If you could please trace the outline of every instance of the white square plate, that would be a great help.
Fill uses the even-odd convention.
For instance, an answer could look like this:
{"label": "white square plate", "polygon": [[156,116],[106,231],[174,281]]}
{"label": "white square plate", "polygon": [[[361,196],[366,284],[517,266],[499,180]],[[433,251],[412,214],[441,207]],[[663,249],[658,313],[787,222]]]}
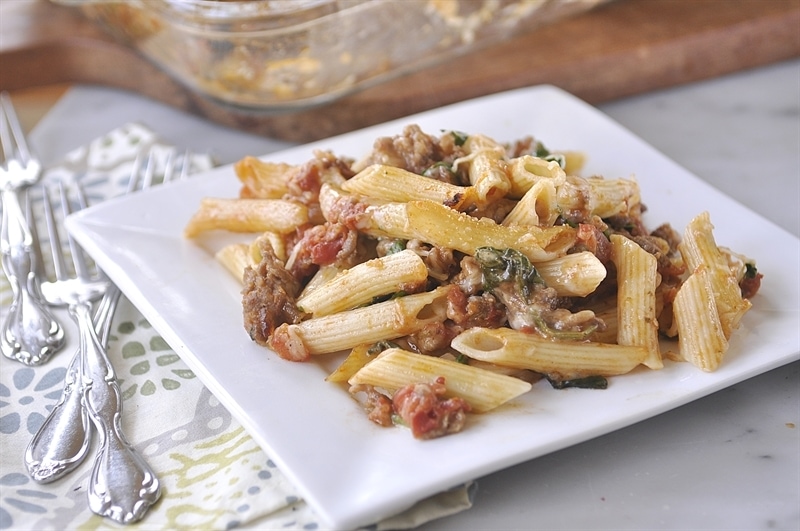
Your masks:
{"label": "white square plate", "polygon": [[554,87],[540,86],[479,98],[271,155],[266,159],[295,163],[306,162],[317,148],[357,158],[369,151],[376,137],[399,134],[405,124],[416,123],[432,135],[451,130],[485,134],[504,142],[531,135],[552,149],[579,149],[589,156],[583,173],[615,178],[634,176],[640,184],[649,228],[668,222],[681,232],[691,218],[708,209],[718,243],[755,259],[765,280],[731,345],[721,369],[709,375],[685,363],[668,363],[662,371],[639,370],[611,380],[608,390],[553,390],[543,381],[511,405],[486,415],[473,415],[464,432],[432,441],[418,441],[402,429],[382,429],[368,422],[360,407],[340,388],[324,381],[328,368],[322,362],[290,363],[252,342],[242,327],[240,287],[210,255],[211,243],[184,240],[182,230],[204,196],[236,197],[240,186],[230,165],[187,180],[105,202],[68,218],[68,229],[218,398],[226,405],[300,489],[305,499],[331,527],[345,529],[370,524],[404,509],[421,499],[483,475],[601,435],[658,414],[799,358],[798,316],[800,240],[748,210],[695,177],[589,105]]}

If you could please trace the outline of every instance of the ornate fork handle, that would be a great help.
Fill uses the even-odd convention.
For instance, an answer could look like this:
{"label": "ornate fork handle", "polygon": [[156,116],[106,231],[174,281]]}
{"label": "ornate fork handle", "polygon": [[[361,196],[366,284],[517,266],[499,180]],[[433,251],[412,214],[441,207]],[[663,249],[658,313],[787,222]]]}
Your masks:
{"label": "ornate fork handle", "polygon": [[[60,478],[73,470],[82,463],[89,450],[92,432],[87,410],[82,404],[84,390],[82,386],[81,370],[82,356],[78,348],[67,369],[64,387],[60,399],[30,442],[25,452],[25,463],[29,473],[34,480],[41,483],[47,483]],[[95,314],[94,321],[101,343],[106,346],[111,323],[121,292],[116,286],[111,286],[102,300]]]}
{"label": "ornate fork handle", "polygon": [[87,303],[78,303],[70,306],[70,311],[78,322],[81,349],[84,355],[81,367],[85,385],[84,403],[100,437],[100,448],[94,463],[88,493],[89,505],[93,512],[125,524],[135,522],[142,518],[150,506],[156,502],[160,495],[160,482],[145,460],[135,451],[125,438],[121,428],[122,397],[115,373],[104,348],[97,335],[91,315],[91,305]]}
{"label": "ornate fork handle", "polygon": [[7,357],[28,365],[39,365],[48,361],[50,357],[64,345],[65,339],[64,331],[60,324],[41,301],[38,283],[35,273],[37,265],[33,238],[20,204],[17,190],[5,188],[2,192],[3,215],[0,230],[0,253],[2,257],[2,265],[12,289],[13,297],[8,314],[0,329],[0,351]]}
{"label": "ornate fork handle", "polygon": [[25,463],[29,473],[34,480],[41,483],[47,483],[55,480],[72,471],[83,461],[89,450],[91,439],[91,429],[87,412],[82,405],[82,384],[80,372],[81,354],[79,349],[72,359],[66,373],[64,389],[61,398],[29,444],[25,454]]}

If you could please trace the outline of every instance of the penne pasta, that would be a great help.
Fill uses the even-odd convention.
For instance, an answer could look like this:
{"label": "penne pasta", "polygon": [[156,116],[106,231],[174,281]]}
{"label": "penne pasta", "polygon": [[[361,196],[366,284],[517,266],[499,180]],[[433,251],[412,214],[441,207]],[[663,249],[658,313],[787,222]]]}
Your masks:
{"label": "penne pasta", "polygon": [[303,289],[300,298],[308,295],[319,287],[324,285],[335,277],[341,270],[334,265],[321,266],[315,275],[311,278]]}
{"label": "penne pasta", "polygon": [[256,264],[260,262],[262,257],[261,252],[262,242],[268,242],[277,258],[283,262],[287,261],[286,245],[282,235],[272,231],[266,231],[252,241],[249,247],[252,262]]}
{"label": "penne pasta", "polygon": [[569,175],[577,175],[584,167],[586,160],[586,153],[579,151],[558,151],[564,158],[564,171]]}
{"label": "penne pasta", "polygon": [[508,172],[511,183],[511,187],[508,195],[513,198],[521,198],[536,184],[542,182],[550,183],[555,188],[560,187],[566,181],[566,174],[557,161],[550,161],[529,155],[525,155],[514,159],[508,163]]}
{"label": "penne pasta", "polygon": [[648,352],[644,347],[586,342],[548,340],[537,335],[506,328],[493,329],[481,327],[475,327],[466,330],[454,338],[451,343],[453,349],[471,358],[506,366],[536,371],[556,379],[566,380],[592,376],[610,376],[628,373],[646,360]]}
{"label": "penne pasta", "polygon": [[590,252],[584,251],[576,253],[569,254],[546,261],[536,263],[536,270],[547,286],[555,289],[559,296],[576,297],[584,297],[594,292],[607,275],[607,270],[600,260]]}
{"label": "penne pasta", "polygon": [[245,198],[279,199],[288,193],[287,178],[294,166],[284,163],[267,162],[251,156],[247,156],[235,163],[234,168],[235,173],[243,185],[241,196]]}
{"label": "penne pasta", "polygon": [[291,232],[308,221],[308,211],[306,206],[294,202],[275,199],[234,199],[206,198],[201,201],[200,207],[187,224],[184,230],[185,237],[193,238],[204,232],[215,230],[223,230],[243,233],[272,231],[283,234]]}
{"label": "penne pasta", "polygon": [[[306,354],[313,355],[344,351],[362,344],[370,344],[411,334],[431,323],[443,321],[446,317],[445,313],[446,297],[451,286],[444,286],[429,292],[410,295],[360,308],[305,320],[296,324],[282,325],[284,331],[276,330],[275,334],[289,335],[292,339],[301,341]],[[270,344],[276,351],[281,348],[280,338],[277,344],[275,340]]]}
{"label": "penne pasta", "polygon": [[413,353],[399,348],[391,348],[384,351],[364,366],[349,379],[349,385],[364,384],[386,389],[392,393],[408,384],[419,383],[431,383],[438,377],[444,377],[447,390],[446,396],[456,396],[462,398],[478,413],[489,411],[531,390],[531,384],[520,379],[445,359]]}
{"label": "penne pasta", "polygon": [[737,328],[742,317],[752,306],[749,300],[743,298],[737,279],[729,267],[727,255],[718,248],[713,235],[713,229],[708,212],[704,212],[693,219],[687,226],[684,232],[684,239],[678,247],[690,273],[702,267],[708,270],[707,274],[712,288],[721,326],[726,338],[730,338],[733,330]]}
{"label": "penne pasta", "polygon": [[711,372],[718,368],[728,347],[728,343],[719,316],[714,295],[711,271],[704,266],[699,266],[682,285],[673,302],[673,311],[678,330],[678,344],[681,357],[704,371]]}
{"label": "penne pasta", "polygon": [[586,308],[593,312],[596,318],[600,319],[605,325],[605,329],[593,332],[592,337],[592,341],[600,343],[616,343],[618,338],[618,323],[616,303],[616,297],[602,299],[594,304],[590,305]]}
{"label": "penne pasta", "polygon": [[374,359],[376,355],[370,354],[370,345],[359,345],[354,347],[345,359],[325,380],[333,383],[345,383],[363,367],[368,363]]}
{"label": "penne pasta", "polygon": [[431,201],[413,201],[406,203],[391,203],[367,208],[364,221],[364,231],[371,235],[408,239],[417,239],[442,247],[454,249],[473,255],[478,247],[487,246],[501,249],[512,248],[522,253],[533,262],[541,262],[562,256],[575,243],[575,230],[566,225],[548,228],[530,227],[505,227],[486,218],[478,219]]}
{"label": "penne pasta", "polygon": [[506,226],[517,225],[524,225],[546,227],[553,226],[558,218],[559,214],[559,208],[557,202],[557,194],[555,186],[551,181],[543,179],[532,185],[503,220],[502,225]]}
{"label": "penne pasta", "polygon": [[470,135],[465,144],[469,155],[453,163],[455,168],[461,162],[468,162],[468,172],[469,178],[473,188],[476,202],[481,205],[493,202],[505,196],[511,188],[511,182],[506,172],[505,148],[494,140],[482,135]]}
{"label": "penne pasta", "polygon": [[410,249],[399,252],[358,264],[352,268],[341,271],[332,278],[299,297],[297,301],[298,307],[303,311],[311,314],[315,317],[345,311],[369,302],[378,297],[401,291],[406,287],[423,285],[429,273],[421,258]]}
{"label": "penne pasta", "polygon": [[226,270],[230,272],[241,284],[242,282],[244,269],[252,265],[249,245],[242,243],[237,243],[225,246],[215,253],[215,259],[224,266]]}
{"label": "penne pasta", "polygon": [[644,347],[649,352],[643,363],[651,369],[663,369],[658,336],[658,323],[656,311],[656,290],[658,282],[657,261],[655,257],[643,249],[632,240],[623,235],[611,235],[612,258],[617,270],[617,344]]}
{"label": "penne pasta", "polygon": [[620,214],[630,213],[632,209],[640,204],[640,198],[638,185],[635,181],[620,179],[605,179],[601,177],[583,178],[575,176],[568,176],[566,180],[557,190],[557,200],[559,209],[564,212],[577,211],[586,212],[588,216],[594,216],[605,218]]}
{"label": "penne pasta", "polygon": [[471,188],[453,185],[445,182],[415,174],[397,167],[376,164],[369,166],[342,184],[341,188],[346,192],[388,202],[405,202],[415,200],[428,200],[443,204],[458,210],[466,202],[471,199],[474,192]]}
{"label": "penne pasta", "polygon": [[590,214],[604,219],[615,215],[629,213],[634,206],[640,205],[640,196],[638,184],[634,180],[620,179],[607,179],[600,177],[593,177],[585,179],[588,189],[588,193],[591,200]]}

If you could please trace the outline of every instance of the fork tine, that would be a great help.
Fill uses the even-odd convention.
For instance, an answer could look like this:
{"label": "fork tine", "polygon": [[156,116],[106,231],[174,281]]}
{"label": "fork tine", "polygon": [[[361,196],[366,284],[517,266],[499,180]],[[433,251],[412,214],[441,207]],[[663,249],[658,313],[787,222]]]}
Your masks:
{"label": "fork tine", "polygon": [[79,210],[85,209],[88,205],[87,199],[85,193],[81,184],[76,182],[75,186],[77,198],[78,200]]}
{"label": "fork tine", "polygon": [[9,127],[9,120],[7,115],[6,106],[7,93],[3,92],[0,96],[0,145],[2,148],[4,160],[9,160],[13,158],[14,154],[14,150],[11,138],[11,133]]}
{"label": "fork tine", "polygon": [[[146,157],[142,152],[138,153],[133,163],[127,188],[125,194],[133,193],[138,187],[142,190],[150,188],[156,184],[156,171],[158,164],[158,154],[155,148],[151,148]],[[176,180],[184,180],[189,176],[191,169],[191,151],[187,149],[182,156],[178,156],[176,148],[169,148],[165,159],[163,176],[160,183],[167,183]],[[144,165],[144,175],[141,174]]]}
{"label": "fork tine", "polygon": [[125,194],[129,194],[135,190],[138,183],[139,175],[141,171],[142,165],[142,161],[143,157],[141,151],[139,151],[136,156],[134,160],[130,175],[129,182]]}
{"label": "fork tine", "polygon": [[155,151],[151,149],[148,156],[142,185],[142,189],[149,188],[152,184],[155,171],[156,162],[156,158]]}
{"label": "fork tine", "polygon": [[3,160],[10,160],[13,156],[13,148],[12,148],[5,107],[5,92],[0,97],[0,147],[2,147]]}
{"label": "fork tine", "polygon": [[[78,277],[84,279],[90,279],[90,275],[86,260],[82,250],[71,236],[67,234],[68,243],[75,271]],[[59,183],[59,188],[63,218],[64,219],[74,210],[72,209],[63,183]],[[80,187],[76,185],[79,191],[79,201],[81,205],[85,204],[85,198]]]}
{"label": "fork tine", "polygon": [[53,264],[57,280],[63,280],[67,278],[68,274],[62,252],[62,246],[55,219],[50,195],[47,187],[42,185],[43,209],[43,213],[47,230]]}
{"label": "fork tine", "polygon": [[[178,156],[176,148],[171,148],[165,163],[165,168],[163,182],[164,183],[170,182],[174,180],[183,180],[187,178],[190,172],[191,160],[191,151],[187,148],[181,157]],[[180,171],[176,179],[176,169],[180,166]]]}
{"label": "fork tine", "polygon": [[181,171],[179,179],[182,180],[186,179],[189,175],[191,167],[191,151],[187,148],[184,153],[183,160],[181,166]]}
{"label": "fork tine", "polygon": [[[31,155],[21,125],[7,91],[0,94],[0,104],[2,104],[4,121],[8,126],[4,125],[2,143],[6,160],[13,158],[15,150],[13,144],[16,144],[16,151],[24,165],[31,157]],[[14,141],[12,144],[11,139],[8,135],[9,128]]]}
{"label": "fork tine", "polygon": [[165,162],[164,172],[163,176],[162,183],[166,183],[171,181],[173,179],[176,162],[176,152],[175,148],[171,148],[168,152]]}
{"label": "fork tine", "polygon": [[38,278],[42,278],[45,270],[44,263],[39,236],[34,217],[30,189],[26,188],[23,193],[25,216],[30,231],[33,244],[32,247],[35,260],[35,270],[34,272]]}

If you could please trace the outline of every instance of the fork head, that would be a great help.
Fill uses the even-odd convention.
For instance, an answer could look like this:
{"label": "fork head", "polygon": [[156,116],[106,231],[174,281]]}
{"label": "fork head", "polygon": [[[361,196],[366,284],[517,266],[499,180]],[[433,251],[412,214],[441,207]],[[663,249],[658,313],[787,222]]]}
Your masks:
{"label": "fork head", "polygon": [[[44,219],[49,239],[55,279],[42,282],[40,290],[44,298],[49,304],[57,306],[69,306],[71,310],[77,305],[90,305],[105,294],[111,284],[109,279],[98,269],[90,266],[83,251],[71,236],[67,235],[67,254],[58,230],[55,211],[48,189],[44,186],[42,190]],[[75,210],[71,205],[64,186],[59,184],[60,210],[63,218]],[[86,207],[86,199],[79,185],[77,187],[78,209]],[[67,262],[66,254],[71,255],[71,264]]]}
{"label": "fork head", "polygon": [[[191,160],[191,152],[187,149],[181,158],[175,148],[169,148],[164,157],[156,147],[151,147],[147,155],[139,153],[134,161],[127,187],[126,194],[133,192],[139,189],[143,190],[159,184],[187,178],[190,172]],[[160,163],[160,158],[164,158],[163,168]],[[160,168],[164,171],[159,175]]]}
{"label": "fork head", "polygon": [[42,170],[42,166],[38,159],[34,157],[28,145],[20,123],[7,92],[1,92],[0,97],[0,155],[3,159],[0,163],[0,189],[6,189],[13,190],[23,188],[34,184],[40,177]]}

